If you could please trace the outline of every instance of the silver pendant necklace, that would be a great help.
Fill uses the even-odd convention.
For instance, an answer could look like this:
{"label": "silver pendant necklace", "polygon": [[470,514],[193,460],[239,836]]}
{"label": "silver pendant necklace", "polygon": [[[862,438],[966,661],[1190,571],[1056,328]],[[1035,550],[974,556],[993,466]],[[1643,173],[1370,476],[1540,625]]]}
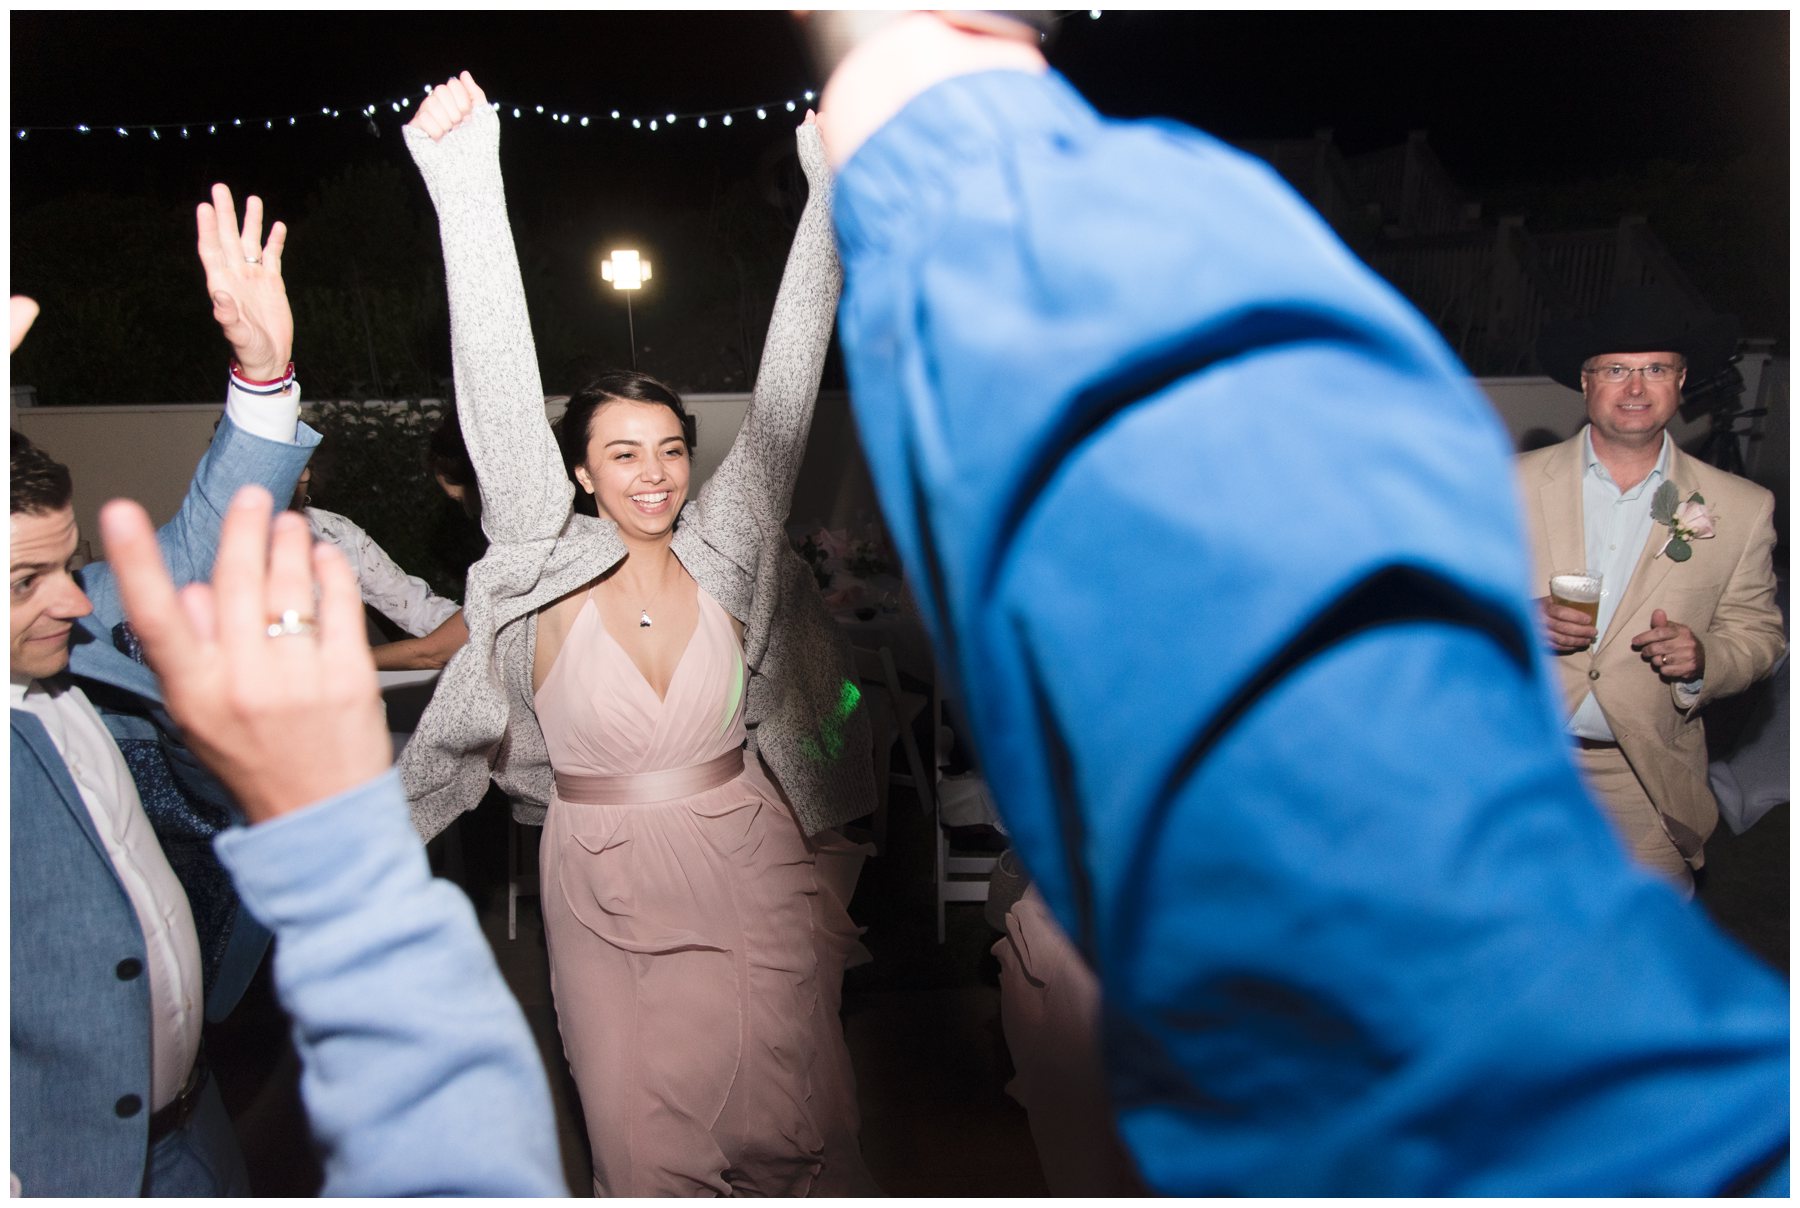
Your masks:
{"label": "silver pendant necklace", "polygon": [[653,622],[648,610],[648,603],[657,603],[667,586],[666,578],[664,582],[656,592],[645,604],[640,607],[640,617],[638,623],[640,628],[648,628],[652,626]]}

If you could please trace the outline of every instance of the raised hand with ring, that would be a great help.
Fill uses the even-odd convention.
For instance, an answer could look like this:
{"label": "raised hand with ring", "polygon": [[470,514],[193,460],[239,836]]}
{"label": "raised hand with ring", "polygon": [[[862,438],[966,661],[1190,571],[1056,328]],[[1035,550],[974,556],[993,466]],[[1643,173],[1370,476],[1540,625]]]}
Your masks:
{"label": "raised hand with ring", "polygon": [[[315,547],[305,518],[285,511],[271,523],[272,499],[261,487],[245,487],[233,500],[223,521],[212,584],[192,584],[177,593],[165,568],[149,518],[140,505],[120,499],[107,504],[99,517],[108,558],[116,572],[120,598],[150,666],[160,678],[166,705],[192,748],[229,788],[255,823],[347,791],[377,777],[391,765],[391,752],[357,582],[342,554],[324,542]],[[300,642],[269,640],[304,634],[316,639]]]}
{"label": "raised hand with ring", "polygon": [[284,223],[272,223],[266,243],[262,241],[263,204],[254,194],[245,200],[243,224],[239,226],[232,193],[224,184],[214,184],[210,203],[200,203],[196,212],[198,249],[215,318],[232,347],[241,372],[251,381],[270,381],[282,377],[291,358],[294,325],[281,271],[281,259],[287,233]]}
{"label": "raised hand with ring", "polygon": [[271,638],[291,636],[313,636],[317,631],[316,618],[302,615],[297,609],[287,609],[282,611],[278,617],[272,618],[267,628],[266,635]]}

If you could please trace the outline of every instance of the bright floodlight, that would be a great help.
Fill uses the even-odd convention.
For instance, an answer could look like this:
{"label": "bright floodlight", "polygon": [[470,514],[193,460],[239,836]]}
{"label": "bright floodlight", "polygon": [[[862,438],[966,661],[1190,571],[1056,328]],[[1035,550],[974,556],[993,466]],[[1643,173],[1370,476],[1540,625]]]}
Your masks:
{"label": "bright floodlight", "polygon": [[636,290],[651,277],[651,265],[634,250],[615,249],[601,264],[602,279],[611,282],[616,290]]}

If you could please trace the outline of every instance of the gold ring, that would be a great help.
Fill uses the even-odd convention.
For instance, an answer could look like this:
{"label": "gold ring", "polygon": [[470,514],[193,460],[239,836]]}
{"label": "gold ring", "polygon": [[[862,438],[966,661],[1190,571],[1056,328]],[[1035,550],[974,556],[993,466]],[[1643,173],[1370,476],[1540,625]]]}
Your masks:
{"label": "gold ring", "polygon": [[311,636],[317,632],[316,619],[310,616],[304,617],[296,610],[289,609],[282,612],[279,617],[271,620],[266,629],[266,636],[272,638],[301,635]]}

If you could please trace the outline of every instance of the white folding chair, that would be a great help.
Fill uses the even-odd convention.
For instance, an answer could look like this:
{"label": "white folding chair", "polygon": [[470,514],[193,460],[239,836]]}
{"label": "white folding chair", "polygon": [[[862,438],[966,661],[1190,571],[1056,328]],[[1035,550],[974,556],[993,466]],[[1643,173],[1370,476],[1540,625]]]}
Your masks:
{"label": "white folding chair", "polygon": [[940,763],[936,750],[942,730],[943,706],[941,691],[934,685],[932,705],[933,764],[934,788],[932,796],[932,815],[935,853],[933,874],[935,899],[937,943],[943,944],[946,937],[946,903],[951,902],[986,902],[988,895],[989,877],[998,863],[998,857],[993,855],[954,855],[943,821],[943,797],[937,768]]}
{"label": "white folding chair", "polygon": [[[853,646],[856,672],[866,698],[874,737],[874,758],[878,790],[877,809],[873,819],[877,850],[884,848],[887,829],[887,808],[893,784],[909,787],[917,794],[922,808],[929,814],[932,808],[931,786],[933,781],[920,754],[912,726],[929,702],[923,695],[902,689],[891,649],[884,646],[874,649]],[[906,772],[892,771],[892,752],[897,740],[903,753]]]}
{"label": "white folding chair", "polygon": [[[509,941],[516,940],[517,910],[518,899],[522,896],[537,896],[539,882],[534,870],[529,870],[525,867],[524,846],[521,842],[521,834],[526,830],[525,825],[510,817],[508,821],[507,885],[507,933]],[[541,827],[531,829],[541,832]]]}

